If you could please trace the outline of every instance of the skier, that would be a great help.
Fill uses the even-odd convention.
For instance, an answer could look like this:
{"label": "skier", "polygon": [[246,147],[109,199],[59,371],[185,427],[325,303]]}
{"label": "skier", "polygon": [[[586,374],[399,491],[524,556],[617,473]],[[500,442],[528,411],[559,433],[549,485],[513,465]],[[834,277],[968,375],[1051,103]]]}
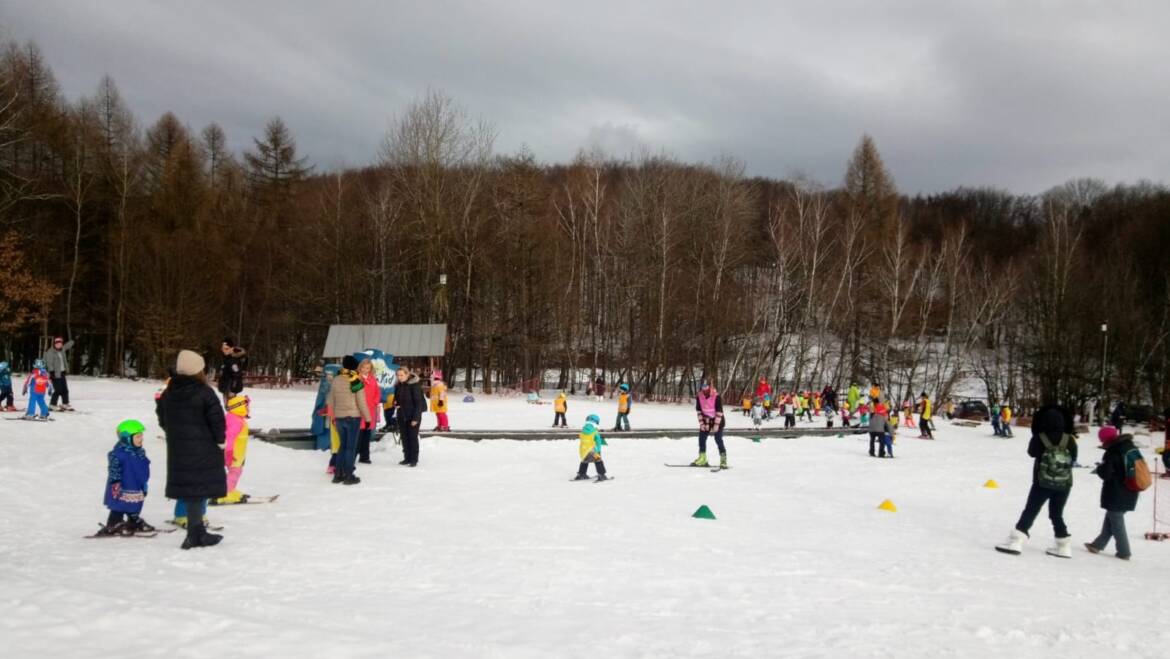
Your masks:
{"label": "skier", "polygon": [[238,347],[232,338],[225,338],[221,345],[221,352],[223,359],[218,376],[217,387],[223,398],[225,405],[232,396],[241,392],[244,387],[244,373],[246,369],[247,361],[246,352],[242,347]]}
{"label": "skier", "polygon": [[225,417],[225,432],[224,463],[227,470],[226,495],[215,500],[215,505],[224,505],[240,503],[248,499],[248,495],[241,493],[237,488],[246,459],[249,431],[247,420],[250,416],[250,400],[247,396],[237,395],[229,400]]}
{"label": "skier", "polygon": [[593,393],[595,402],[603,402],[606,388],[604,377],[599,374],[595,379],[593,386]]}
{"label": "skier", "polygon": [[431,412],[436,415],[437,422],[436,431],[446,432],[450,431],[448,416],[448,398],[447,387],[443,381],[441,371],[435,370],[432,374],[432,383],[430,393],[430,402]]}
{"label": "skier", "polygon": [[422,392],[419,378],[404,367],[400,367],[396,374],[398,381],[396,388],[395,405],[397,409],[397,419],[403,448],[404,458],[399,464],[404,466],[413,467],[417,466],[419,455],[419,431],[422,414],[427,405]]}
{"label": "skier", "polygon": [[1097,398],[1089,398],[1084,405],[1083,416],[1082,421],[1087,424],[1092,425],[1095,421],[1097,402]]}
{"label": "skier", "polygon": [[806,392],[800,396],[800,416],[810,422],[814,421],[812,413],[811,393]]}
{"label": "skier", "polygon": [[332,433],[328,405],[330,386],[333,379],[340,370],[340,366],[336,364],[326,364],[322,370],[320,377],[316,399],[314,405],[311,423],[311,432],[316,440],[316,450],[330,450]]}
{"label": "skier", "polygon": [[343,358],[341,371],[335,379],[330,389],[330,407],[339,437],[339,449],[334,464],[335,468],[332,481],[336,484],[355,485],[362,481],[355,474],[357,449],[362,425],[370,423],[372,419],[372,414],[368,406],[364,383],[357,371],[359,364],[354,355],[348,355]]}
{"label": "skier", "polygon": [[8,362],[4,361],[0,361],[0,410],[10,412],[18,411],[14,405],[14,398],[12,384],[12,373]]}
{"label": "skier", "polygon": [[707,439],[713,433],[720,455],[720,469],[728,469],[726,450],[723,439],[723,433],[726,422],[724,417],[721,397],[709,382],[704,381],[696,398],[696,409],[699,425],[699,457],[690,465],[698,467],[708,466],[706,451]]}
{"label": "skier", "polygon": [[68,384],[66,378],[68,367],[68,360],[64,351],[71,349],[75,343],[71,340],[66,342],[63,337],[54,337],[53,346],[44,353],[43,358],[44,368],[52,379],[52,393],[49,406],[56,411],[72,411],[73,409],[69,402]]}
{"label": "skier", "polygon": [[143,435],[145,428],[140,421],[129,419],[120,423],[116,430],[117,442],[107,456],[107,475],[104,499],[104,504],[110,511],[106,524],[98,531],[97,536],[130,535],[142,532],[152,532],[156,529],[139,517],[149,488],[150,462],[143,447]]}
{"label": "skier", "polygon": [[1118,429],[1105,425],[1099,430],[1098,437],[1105,452],[1102,460],[1095,471],[1102,481],[1099,506],[1106,511],[1101,533],[1091,542],[1085,543],[1086,550],[1094,554],[1102,552],[1112,538],[1116,544],[1116,558],[1129,561],[1131,554],[1124,519],[1125,513],[1134,510],[1139,496],[1139,490],[1129,488],[1127,477],[1133,473],[1135,461],[1144,461],[1144,457],[1134,445],[1132,435],[1119,433]]}
{"label": "skier", "polygon": [[632,397],[630,393],[630,386],[626,383],[622,383],[619,388],[617,417],[613,431],[630,431],[630,425],[628,417],[632,407]]}
{"label": "skier", "polygon": [[866,427],[870,424],[871,418],[870,410],[871,412],[870,404],[862,400],[857,410],[859,418],[859,424],[864,427]]}
{"label": "skier", "polygon": [[753,399],[749,396],[745,394],[742,399],[741,403],[743,416],[747,417],[751,416],[751,413],[753,405]]}
{"label": "skier", "polygon": [[994,436],[1003,436],[1001,424],[1001,412],[999,404],[993,401],[990,407],[989,412],[990,420],[993,428]]}
{"label": "skier", "polygon": [[832,429],[834,425],[836,414],[835,410],[830,406],[826,406],[824,410],[826,422],[826,429]]}
{"label": "skier", "polygon": [[[869,450],[869,457],[887,458],[887,446],[889,446],[889,457],[892,457],[892,435],[893,431],[888,420],[888,411],[885,405],[879,403],[875,407],[874,413],[868,417],[868,429],[870,437]],[[888,433],[891,437],[891,443],[887,444],[886,437]],[[875,443],[878,448],[878,455],[875,456]]]}
{"label": "skier", "polygon": [[751,417],[754,427],[760,428],[765,415],[765,411],[763,405],[763,401],[757,397],[754,402],[751,409]]}
{"label": "skier", "polygon": [[362,464],[371,464],[370,455],[370,446],[375,434],[379,415],[377,411],[381,405],[381,389],[377,377],[374,373],[372,361],[368,358],[363,358],[360,362],[357,370],[363,385],[362,391],[368,411],[370,412],[369,419],[363,421],[359,428],[357,450],[358,462]]}
{"label": "skier", "polygon": [[837,410],[838,408],[837,394],[832,385],[826,384],[822,392],[822,397],[825,407]]}
{"label": "skier", "polygon": [[594,464],[597,475],[596,482],[607,481],[606,469],[601,456],[601,449],[606,443],[599,430],[600,418],[597,414],[590,414],[587,418],[579,437],[579,457],[580,461],[578,472],[574,480],[588,480],[587,470],[590,463]]}
{"label": "skier", "polygon": [[763,398],[772,394],[773,390],[771,386],[767,381],[766,377],[761,377],[755,391],[755,398]]}
{"label": "skier", "polygon": [[37,418],[35,411],[40,410],[40,419],[45,420],[49,419],[49,409],[46,402],[45,397],[53,392],[53,387],[51,379],[45,368],[44,360],[36,359],[33,369],[27,377],[22,390],[22,396],[27,395],[29,399],[25,416],[26,420]]}
{"label": "skier", "polygon": [[851,410],[857,410],[857,404],[861,397],[858,385],[854,381],[850,386],[847,392],[847,396],[846,400]]}
{"label": "skier", "polygon": [[1014,437],[1011,428],[1011,423],[1013,416],[1012,409],[1008,403],[1004,403],[1001,407],[1000,412],[1000,431],[1002,436],[1007,438]]}
{"label": "skier", "polygon": [[920,394],[919,411],[920,417],[919,421],[920,439],[934,439],[930,426],[930,422],[932,418],[933,410],[932,402],[925,391]]}
{"label": "skier", "polygon": [[1028,448],[1028,455],[1034,458],[1033,481],[1025,506],[1016,525],[1005,542],[996,546],[997,551],[1016,555],[1020,554],[1024,543],[1029,537],[1029,530],[1043,506],[1047,503],[1050,519],[1054,529],[1055,545],[1047,550],[1048,555],[1071,559],[1071,538],[1063,517],[1063,512],[1073,484],[1073,466],[1076,462],[1078,451],[1070,415],[1054,404],[1040,408],[1034,417],[1031,439]]}
{"label": "skier", "polygon": [[[206,500],[225,496],[227,491],[224,467],[223,444],[226,431],[224,414],[217,395],[206,383],[204,358],[194,351],[184,350],[178,354],[174,376],[157,400],[156,411],[160,427],[165,431],[167,446],[167,470],[166,497],[180,501],[186,522],[187,534],[181,549],[215,546],[223,536],[206,532],[204,516]],[[178,508],[175,517],[180,517]]]}
{"label": "skier", "polygon": [[567,427],[566,415],[568,406],[566,392],[561,390],[554,402],[554,419],[553,428],[559,427],[563,428]]}

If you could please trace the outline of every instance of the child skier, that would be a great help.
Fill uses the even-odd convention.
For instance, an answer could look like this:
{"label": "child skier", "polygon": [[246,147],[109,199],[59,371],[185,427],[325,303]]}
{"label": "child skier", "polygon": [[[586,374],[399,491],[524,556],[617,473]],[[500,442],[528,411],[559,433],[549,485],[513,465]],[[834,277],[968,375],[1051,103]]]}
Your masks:
{"label": "child skier", "polygon": [[555,413],[553,427],[555,428],[559,427],[563,428],[567,427],[566,412],[567,414],[567,397],[565,391],[560,391],[554,402],[554,409]]}
{"label": "child skier", "polygon": [[437,421],[436,431],[446,432],[450,431],[448,415],[448,397],[447,388],[442,379],[442,372],[435,370],[432,375],[432,383],[430,392],[431,404],[431,411],[436,415]]}
{"label": "child skier", "polygon": [[990,419],[993,429],[994,435],[998,437],[1003,435],[1001,427],[1001,411],[998,403],[993,402],[989,411]]}
{"label": "child skier", "polygon": [[157,530],[139,517],[147,494],[150,474],[150,462],[142,445],[145,428],[140,421],[131,419],[124,421],[117,426],[116,432],[118,439],[114,447],[107,455],[107,475],[104,499],[104,504],[110,511],[106,524],[98,531],[97,536],[131,535],[135,533],[153,532]]}
{"label": "child skier", "polygon": [[784,429],[796,428],[796,419],[795,404],[792,395],[788,395],[784,398],[783,405],[783,412],[785,419]]}
{"label": "child skier", "polygon": [[225,417],[225,434],[224,457],[227,470],[227,495],[212,502],[216,505],[227,505],[247,501],[248,495],[240,493],[237,488],[246,457],[249,433],[247,420],[250,415],[250,398],[237,394],[229,400]]}
{"label": "child skier", "polygon": [[580,461],[578,472],[574,480],[588,480],[587,472],[589,464],[593,462],[597,474],[596,483],[608,480],[601,453],[601,447],[607,445],[599,430],[600,418],[597,414],[590,414],[587,418],[579,437],[579,457]]}
{"label": "child skier", "polygon": [[866,421],[870,436],[869,455],[875,458],[875,443],[878,449],[878,457],[887,458],[887,449],[892,459],[892,430],[887,417],[888,411],[884,405],[877,404],[873,414]]}
{"label": "child skier", "polygon": [[617,418],[615,424],[614,431],[630,431],[630,426],[628,416],[632,408],[632,398],[630,392],[630,386],[626,383],[622,383],[619,387]]}
{"label": "child skier", "polygon": [[721,398],[718,392],[707,382],[703,382],[699,393],[696,398],[696,409],[699,425],[699,456],[690,466],[703,467],[708,466],[706,447],[708,437],[713,434],[720,454],[720,469],[728,469],[726,450],[723,439],[723,433],[726,421],[724,417]]}
{"label": "child skier", "polygon": [[753,405],[753,399],[749,396],[745,395],[742,399],[742,412],[744,417],[751,416]]}
{"label": "child skier", "polygon": [[869,403],[861,402],[857,410],[859,417],[859,422],[861,426],[868,426],[871,419]]}
{"label": "child skier", "polygon": [[832,407],[824,407],[824,414],[826,421],[826,429],[833,429],[834,425],[836,414]]}
{"label": "child skier", "polygon": [[46,401],[46,396],[51,394],[53,390],[50,376],[45,369],[43,360],[38,359],[34,363],[34,368],[27,377],[22,390],[22,395],[28,395],[29,400],[25,418],[30,420],[36,418],[35,410],[39,408],[40,412],[40,419],[45,420],[49,419],[49,411]]}
{"label": "child skier", "polygon": [[759,428],[762,424],[765,414],[763,403],[760,399],[756,399],[751,410],[751,417],[754,427]]}
{"label": "child skier", "polygon": [[813,421],[811,394],[807,392],[800,397],[800,402],[801,406],[800,413],[803,418],[810,422]]}
{"label": "child skier", "polygon": [[1000,416],[1001,436],[1009,438],[1014,436],[1011,429],[1011,423],[1013,415],[1012,410],[1009,404],[1006,403],[1001,407]]}
{"label": "child skier", "polygon": [[4,361],[0,361],[0,410],[11,412],[17,411],[14,405],[14,399],[11,376],[11,371],[8,362]]}
{"label": "child skier", "polygon": [[1145,462],[1140,450],[1135,448],[1132,434],[1121,434],[1113,426],[1103,426],[1097,434],[1105,453],[1095,472],[1102,480],[1100,507],[1106,511],[1101,533],[1091,542],[1085,543],[1086,550],[1094,554],[1102,552],[1112,538],[1116,544],[1116,558],[1129,561],[1131,553],[1124,521],[1124,514],[1135,509],[1140,490],[1130,484],[1138,461]]}

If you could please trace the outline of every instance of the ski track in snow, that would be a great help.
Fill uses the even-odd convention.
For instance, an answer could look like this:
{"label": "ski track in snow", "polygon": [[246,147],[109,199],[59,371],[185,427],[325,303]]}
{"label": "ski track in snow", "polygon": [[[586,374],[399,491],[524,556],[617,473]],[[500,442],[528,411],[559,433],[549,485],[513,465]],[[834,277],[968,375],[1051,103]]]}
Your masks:
{"label": "ski track in snow", "polygon": [[[153,474],[143,517],[161,527],[173,506],[165,497],[165,447],[152,414],[156,383],[70,378],[74,403],[88,414],[56,414],[56,424],[0,424],[0,565],[0,629],[6,657],[89,657],[130,650],[147,656],[642,657],[741,656],[860,657],[1038,657],[1165,656],[1170,631],[1165,624],[1170,545],[1141,539],[1151,522],[1151,493],[1127,519],[1135,560],[1126,563],[1080,549],[1100,529],[1099,480],[1081,469],[1065,514],[1075,538],[1073,561],[1043,555],[1052,531],[1043,512],[1022,557],[992,551],[1014,525],[1031,481],[1025,429],[1010,441],[991,437],[989,427],[963,430],[939,419],[936,442],[920,441],[904,428],[891,461],[869,459],[864,437],[747,440],[750,431],[727,439],[732,471],[666,469],[662,463],[690,461],[696,452],[696,440],[625,440],[607,432],[606,465],[618,479],[605,485],[566,482],[576,470],[576,441],[423,440],[420,468],[401,469],[396,447],[375,451],[358,487],[332,486],[324,472],[326,454],[251,442],[241,489],[259,495],[282,494],[274,505],[211,508],[209,518],[226,526],[223,545],[180,552],[181,532],[149,539],[81,539],[107,514],[100,501],[115,423],[131,416],[145,421]],[[551,426],[553,407],[528,405],[522,398],[483,397],[468,405],[452,394],[453,428],[519,429]],[[252,389],[254,427],[307,427],[314,391]],[[639,404],[630,416],[634,427],[694,427],[694,412],[686,406]],[[608,424],[617,404],[573,398],[568,412],[572,426],[596,410]],[[1093,438],[1081,438],[1081,461],[1091,465],[1100,454]],[[717,521],[689,517],[702,503],[712,507]],[[730,411],[731,428],[750,428],[750,421]],[[892,514],[875,509],[887,497],[900,508]],[[991,477],[1001,489],[981,487]]]}

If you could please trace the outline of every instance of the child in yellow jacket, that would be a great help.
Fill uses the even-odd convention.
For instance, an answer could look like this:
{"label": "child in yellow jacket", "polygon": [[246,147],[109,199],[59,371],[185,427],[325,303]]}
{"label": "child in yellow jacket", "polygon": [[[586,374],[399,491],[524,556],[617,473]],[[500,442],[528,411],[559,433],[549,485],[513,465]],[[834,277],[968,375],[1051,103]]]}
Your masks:
{"label": "child in yellow jacket", "polygon": [[579,469],[574,481],[588,480],[587,470],[590,463],[594,463],[597,474],[596,482],[601,482],[607,480],[606,469],[601,456],[601,447],[607,445],[599,430],[600,418],[596,414],[592,414],[587,417],[586,423],[579,435]]}
{"label": "child in yellow jacket", "polygon": [[227,495],[212,502],[216,505],[225,505],[239,503],[247,500],[248,496],[237,489],[246,458],[249,432],[248,423],[250,400],[247,396],[237,394],[228,401],[225,422],[225,434],[224,457],[227,470]]}
{"label": "child in yellow jacket", "polygon": [[553,427],[559,427],[563,428],[567,427],[566,415],[567,411],[567,396],[564,391],[560,391],[554,402],[554,411],[555,413]]}

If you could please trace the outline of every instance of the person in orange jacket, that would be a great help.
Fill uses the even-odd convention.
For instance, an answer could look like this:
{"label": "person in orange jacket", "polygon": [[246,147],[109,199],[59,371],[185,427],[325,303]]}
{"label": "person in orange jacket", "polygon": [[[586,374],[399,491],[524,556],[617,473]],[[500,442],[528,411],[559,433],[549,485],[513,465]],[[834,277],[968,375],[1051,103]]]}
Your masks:
{"label": "person in orange jacket", "polygon": [[430,393],[431,405],[431,412],[436,415],[437,421],[436,431],[446,432],[450,431],[448,415],[448,392],[447,387],[443,381],[441,371],[435,370],[432,374],[432,381]]}

